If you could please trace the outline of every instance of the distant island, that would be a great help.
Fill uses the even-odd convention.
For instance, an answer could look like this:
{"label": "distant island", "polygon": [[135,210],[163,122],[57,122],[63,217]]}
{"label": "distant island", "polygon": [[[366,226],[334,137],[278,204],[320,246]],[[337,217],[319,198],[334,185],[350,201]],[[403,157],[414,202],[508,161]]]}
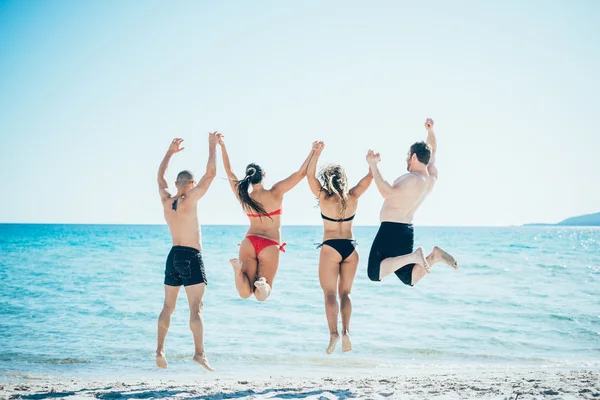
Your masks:
{"label": "distant island", "polygon": [[525,226],[600,226],[600,213],[596,213],[594,214],[590,214],[568,218],[556,224],[547,224],[541,223],[525,224]]}

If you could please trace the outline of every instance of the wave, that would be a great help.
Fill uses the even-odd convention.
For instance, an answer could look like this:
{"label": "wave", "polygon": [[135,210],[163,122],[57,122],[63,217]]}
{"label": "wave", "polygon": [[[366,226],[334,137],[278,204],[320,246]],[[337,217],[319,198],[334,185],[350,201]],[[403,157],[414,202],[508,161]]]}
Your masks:
{"label": "wave", "polygon": [[55,365],[78,364],[87,364],[93,362],[89,360],[70,358],[51,358],[42,356],[38,358],[36,355],[19,353],[9,352],[11,353],[0,353],[0,362],[22,362],[36,364],[51,364]]}

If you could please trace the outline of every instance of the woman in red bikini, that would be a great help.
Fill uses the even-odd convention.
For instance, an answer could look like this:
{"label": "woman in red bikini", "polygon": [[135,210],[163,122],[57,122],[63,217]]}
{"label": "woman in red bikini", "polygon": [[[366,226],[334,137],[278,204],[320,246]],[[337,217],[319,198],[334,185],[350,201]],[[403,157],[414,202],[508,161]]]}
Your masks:
{"label": "woman in red bikini", "polygon": [[337,298],[338,293],[341,304],[342,328],[342,351],[346,352],[352,349],[349,333],[349,326],[352,309],[350,294],[357,269],[359,258],[352,230],[352,224],[357,210],[359,197],[367,190],[373,179],[371,172],[361,179],[355,187],[349,188],[346,173],[341,165],[330,165],[323,168],[317,179],[316,172],[317,163],[324,146],[323,142],[313,142],[313,148],[314,154],[309,163],[307,178],[311,190],[318,200],[324,225],[324,238],[320,246],[319,277],[325,300],[325,311],[330,333],[330,341],[325,353],[331,354],[334,350],[340,336],[338,332],[338,316],[340,309]]}
{"label": "woman in red bikini", "polygon": [[[261,167],[256,164],[249,164],[246,168],[246,173],[243,179],[239,180],[232,169],[227,151],[222,136],[218,140],[222,151],[223,163],[232,189],[250,220],[250,227],[245,238],[240,244],[239,259],[230,260],[234,270],[235,282],[238,293],[244,299],[248,298],[253,294],[258,301],[264,301],[269,297],[277,270],[279,262],[279,253],[284,251],[285,243],[281,244],[281,220],[283,196],[300,182],[306,175],[308,164],[312,155],[312,151],[299,169],[287,178],[273,185],[271,189],[265,189],[262,182],[265,175]],[[251,185],[252,191],[248,192]]]}

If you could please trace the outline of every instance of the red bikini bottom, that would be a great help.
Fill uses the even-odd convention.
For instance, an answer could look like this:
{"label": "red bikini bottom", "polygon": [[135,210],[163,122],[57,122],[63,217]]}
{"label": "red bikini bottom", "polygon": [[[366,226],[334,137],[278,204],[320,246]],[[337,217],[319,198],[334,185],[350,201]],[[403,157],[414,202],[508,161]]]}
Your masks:
{"label": "red bikini bottom", "polygon": [[278,246],[280,251],[285,252],[285,247],[287,243],[280,244],[276,241],[266,238],[258,236],[252,235],[247,235],[246,238],[250,241],[254,248],[257,256],[263,249],[269,246],[273,245]]}

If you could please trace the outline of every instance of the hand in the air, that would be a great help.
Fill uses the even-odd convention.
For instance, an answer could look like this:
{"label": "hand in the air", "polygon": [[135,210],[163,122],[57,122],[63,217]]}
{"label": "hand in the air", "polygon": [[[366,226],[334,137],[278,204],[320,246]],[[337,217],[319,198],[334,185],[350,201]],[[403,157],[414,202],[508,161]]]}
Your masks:
{"label": "hand in the air", "polygon": [[366,159],[369,165],[375,165],[381,161],[381,158],[379,153],[375,153],[373,150],[369,150],[367,154]]}
{"label": "hand in the air", "polygon": [[216,134],[218,141],[218,143],[222,148],[225,144],[223,140],[224,136],[224,135],[220,133],[217,132],[217,136]]}
{"label": "hand in the air", "polygon": [[220,136],[222,136],[219,132],[215,131],[213,132],[208,132],[209,134],[209,145],[212,146],[216,146],[219,142]]}
{"label": "hand in the air", "polygon": [[314,141],[312,147],[313,151],[317,154],[319,154],[323,151],[324,147],[324,142],[322,141]]}
{"label": "hand in the air", "polygon": [[432,131],[433,129],[434,123],[433,119],[429,118],[427,118],[425,122],[425,127],[427,131]]}
{"label": "hand in the air", "polygon": [[179,147],[183,141],[185,139],[179,138],[174,138],[169,147],[168,151],[170,154],[174,154],[184,150],[184,147]]}

